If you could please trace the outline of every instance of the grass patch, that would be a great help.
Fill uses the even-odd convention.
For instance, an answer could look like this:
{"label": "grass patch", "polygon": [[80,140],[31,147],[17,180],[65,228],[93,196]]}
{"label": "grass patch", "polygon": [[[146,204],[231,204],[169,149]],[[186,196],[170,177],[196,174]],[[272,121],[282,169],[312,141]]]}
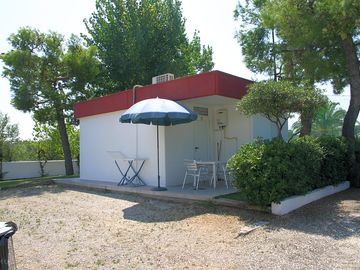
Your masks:
{"label": "grass patch", "polygon": [[99,259],[94,263],[98,266],[104,266],[105,265],[105,261],[103,260]]}
{"label": "grass patch", "polygon": [[216,206],[215,202],[213,200],[209,199],[209,200],[202,201],[198,201],[197,204],[199,204],[199,205],[211,208],[215,208]]}
{"label": "grass patch", "polygon": [[66,262],[66,266],[65,267],[66,269],[78,267],[80,264],[79,262],[72,263]]}
{"label": "grass patch", "polygon": [[70,176],[49,176],[33,178],[18,179],[10,180],[0,180],[0,189],[14,188],[17,187],[24,186],[43,185],[47,185],[52,184],[52,179],[65,178],[75,178],[80,176],[78,175],[74,175]]}
{"label": "grass patch", "polygon": [[243,193],[239,192],[234,192],[236,193],[232,193],[218,196],[215,198],[220,198],[233,200],[240,201],[247,201],[246,197]]}

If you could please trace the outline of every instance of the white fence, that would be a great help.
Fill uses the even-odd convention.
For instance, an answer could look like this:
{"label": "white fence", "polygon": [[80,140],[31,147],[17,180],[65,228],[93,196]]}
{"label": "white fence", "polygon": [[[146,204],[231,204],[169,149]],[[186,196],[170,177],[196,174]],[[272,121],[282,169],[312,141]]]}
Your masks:
{"label": "white fence", "polygon": [[[3,162],[3,166],[4,180],[9,179],[32,178],[41,176],[41,171],[39,161],[17,161],[15,162]],[[65,165],[64,160],[51,160],[46,163],[44,167],[44,173],[46,176],[50,176],[65,175]],[[77,174],[79,173],[79,167],[77,161],[73,161],[74,173]]]}

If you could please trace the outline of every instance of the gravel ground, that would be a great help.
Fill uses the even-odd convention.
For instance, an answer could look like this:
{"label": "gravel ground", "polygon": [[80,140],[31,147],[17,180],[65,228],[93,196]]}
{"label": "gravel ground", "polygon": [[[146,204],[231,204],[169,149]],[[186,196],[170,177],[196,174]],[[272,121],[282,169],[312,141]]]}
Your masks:
{"label": "gravel ground", "polygon": [[[210,204],[185,204],[168,202],[136,196],[92,191],[84,189],[71,189],[54,185],[0,190],[0,221],[13,221],[18,224],[19,230],[13,237],[18,269],[360,269],[360,189],[351,189],[319,201],[283,217],[275,217],[265,213],[214,206]],[[238,235],[242,229],[260,221],[269,221],[268,225],[253,231],[246,235]]]}

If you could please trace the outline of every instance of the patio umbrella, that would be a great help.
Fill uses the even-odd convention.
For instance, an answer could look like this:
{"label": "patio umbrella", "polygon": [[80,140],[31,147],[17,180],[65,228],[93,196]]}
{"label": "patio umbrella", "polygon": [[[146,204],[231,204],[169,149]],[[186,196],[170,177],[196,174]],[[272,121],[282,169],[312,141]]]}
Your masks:
{"label": "patio umbrella", "polygon": [[120,122],[124,123],[128,123],[139,124],[139,123],[148,125],[152,124],[157,126],[157,158],[158,180],[158,186],[152,190],[161,191],[166,190],[166,188],[160,187],[159,159],[159,126],[167,126],[174,125],[191,122],[197,119],[197,114],[192,111],[184,106],[176,102],[170,100],[159,98],[153,98],[151,99],[147,99],[139,102],[130,107],[126,112],[121,115]]}

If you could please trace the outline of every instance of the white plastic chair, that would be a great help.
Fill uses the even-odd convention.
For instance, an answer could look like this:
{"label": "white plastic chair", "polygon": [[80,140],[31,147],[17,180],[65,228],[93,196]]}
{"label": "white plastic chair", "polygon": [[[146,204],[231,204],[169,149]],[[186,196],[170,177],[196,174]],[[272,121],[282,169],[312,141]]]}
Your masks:
{"label": "white plastic chair", "polygon": [[204,168],[203,167],[198,165],[195,160],[189,160],[185,159],[184,161],[184,165],[186,170],[183,182],[182,188],[183,190],[188,176],[193,176],[193,186],[197,191],[199,184],[200,178],[201,172],[202,172]]}

